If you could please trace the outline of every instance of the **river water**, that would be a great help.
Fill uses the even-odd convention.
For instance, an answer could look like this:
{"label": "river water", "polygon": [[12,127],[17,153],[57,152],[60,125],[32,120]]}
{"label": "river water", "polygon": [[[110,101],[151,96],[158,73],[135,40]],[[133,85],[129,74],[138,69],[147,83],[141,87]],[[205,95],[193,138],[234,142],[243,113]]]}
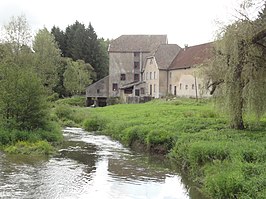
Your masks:
{"label": "river water", "polygon": [[165,166],[160,159],[133,152],[129,149],[124,147],[118,142],[114,141],[108,137],[86,132],[78,128],[67,128],[63,131],[65,139],[58,155],[51,158],[47,158],[35,156],[0,154],[0,198],[35,198],[39,199],[44,198],[50,199],[57,198],[71,198],[110,199],[194,199],[201,198],[200,195],[182,183],[181,177],[176,173]]}

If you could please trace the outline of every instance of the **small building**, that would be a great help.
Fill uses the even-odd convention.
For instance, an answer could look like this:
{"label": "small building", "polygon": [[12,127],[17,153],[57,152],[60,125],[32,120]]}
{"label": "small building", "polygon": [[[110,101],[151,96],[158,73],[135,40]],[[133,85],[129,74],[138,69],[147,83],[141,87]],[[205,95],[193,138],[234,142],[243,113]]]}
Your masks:
{"label": "small building", "polygon": [[212,47],[213,49],[212,43],[206,43],[204,44],[188,47],[183,48],[178,54],[173,61],[169,67],[168,72],[168,90],[170,94],[181,97],[190,97],[194,98],[203,97],[209,97],[210,95],[208,91],[203,84],[203,77],[198,74],[198,70],[199,66],[205,64],[212,56]]}
{"label": "small building", "polygon": [[107,76],[102,79],[87,87],[86,90],[86,105],[89,106],[97,106],[102,107],[107,105],[107,100],[109,96],[108,92],[109,90],[109,76]]}

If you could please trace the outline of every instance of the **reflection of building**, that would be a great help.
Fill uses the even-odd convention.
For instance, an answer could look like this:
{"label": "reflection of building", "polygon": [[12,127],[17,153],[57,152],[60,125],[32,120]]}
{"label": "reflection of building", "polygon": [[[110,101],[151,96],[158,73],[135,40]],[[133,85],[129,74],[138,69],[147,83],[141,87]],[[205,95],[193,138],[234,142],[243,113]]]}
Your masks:
{"label": "reflection of building", "polygon": [[107,98],[120,97],[123,101],[128,103],[137,102],[144,102],[152,98],[159,98],[171,94],[176,96],[193,97],[205,97],[209,96],[203,88],[202,78],[198,78],[196,66],[203,64],[211,57],[211,43],[188,47],[181,49],[177,44],[168,44],[167,35],[123,35],[111,42],[109,49],[109,76],[91,85],[86,89],[87,105],[91,105],[96,102],[98,106],[105,106]]}

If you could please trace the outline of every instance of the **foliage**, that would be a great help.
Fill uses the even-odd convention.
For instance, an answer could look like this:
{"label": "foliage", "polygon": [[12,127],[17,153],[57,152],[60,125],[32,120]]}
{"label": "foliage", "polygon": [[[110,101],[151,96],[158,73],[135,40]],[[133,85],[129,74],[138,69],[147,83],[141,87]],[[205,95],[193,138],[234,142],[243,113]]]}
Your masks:
{"label": "foliage", "polygon": [[[49,113],[49,105],[47,102],[47,93],[44,87],[47,82],[43,83],[52,76],[54,72],[49,66],[53,68],[55,63],[55,57],[59,57],[58,50],[50,34],[46,29],[42,30],[36,35],[36,39],[34,45],[35,51],[34,53],[28,45],[30,45],[30,32],[25,16],[17,17],[13,17],[9,24],[4,27],[6,39],[0,46],[0,127],[0,144],[9,151],[8,147],[13,150],[18,151],[22,148],[28,151],[27,147],[33,148],[33,151],[48,154],[52,146],[46,142],[58,142],[63,138],[59,128],[50,120]],[[41,68],[36,69],[37,66]]]}
{"label": "foliage", "polygon": [[84,107],[85,105],[85,96],[74,96],[70,98],[66,98],[58,100],[55,103],[58,105],[66,105],[73,106]]}
{"label": "foliage", "polygon": [[102,39],[98,39],[95,31],[91,24],[87,27],[83,24],[77,21],[74,24],[70,25],[63,31],[57,27],[53,27],[51,31],[55,38],[61,50],[64,57],[72,58],[74,61],[78,60],[82,60],[86,63],[90,64],[93,68],[97,76],[92,76],[95,81],[100,79],[104,77],[108,74],[108,54],[107,52],[109,41],[105,41]]}
{"label": "foliage", "polygon": [[60,62],[60,51],[55,41],[55,39],[53,35],[45,28],[40,30],[39,30],[35,37],[33,44],[33,49],[35,53],[34,55],[35,59],[35,70],[42,82],[42,83],[50,92],[51,93],[53,88],[56,84],[58,80],[58,76],[56,71],[59,66]]}
{"label": "foliage", "polygon": [[83,60],[80,60],[74,61],[70,59],[68,59],[67,63],[67,67],[63,75],[64,79],[64,86],[68,92],[72,95],[84,93],[85,90],[88,85],[92,82],[91,78],[93,69],[92,68],[90,64],[86,64]]}
{"label": "foliage", "polygon": [[265,91],[266,84],[266,75],[265,56],[266,50],[265,43],[266,34],[261,38],[262,33],[266,32],[266,22],[261,16],[255,20],[250,20],[243,14],[246,18],[237,20],[232,24],[225,27],[217,37],[217,41],[215,42],[214,57],[211,61],[210,64],[204,72],[209,76],[210,84],[216,91],[215,95],[224,110],[226,110],[230,118],[231,127],[238,129],[245,129],[244,119],[245,115],[251,113],[256,115],[258,119],[266,112],[266,89]]}
{"label": "foliage", "polygon": [[13,129],[14,128],[24,130],[31,130],[44,127],[46,123],[47,119],[47,105],[45,99],[44,91],[38,78],[33,71],[24,69],[17,66],[2,66],[0,69],[3,77],[0,81],[1,94],[0,95],[0,112],[2,119],[3,125],[7,128]]}
{"label": "foliage", "polygon": [[30,28],[27,21],[26,17],[23,15],[15,17],[14,16],[12,17],[11,18],[8,24],[4,25],[4,31],[5,39],[5,43],[11,44],[12,50],[16,55],[20,52],[23,46],[28,46],[31,40],[31,37]]}
{"label": "foliage", "polygon": [[32,154],[36,153],[39,154],[50,155],[55,153],[55,151],[54,147],[50,145],[47,141],[38,141],[34,143],[27,142],[23,141],[20,141],[15,144],[16,145],[9,146],[5,148],[5,152],[9,153],[20,154]]}

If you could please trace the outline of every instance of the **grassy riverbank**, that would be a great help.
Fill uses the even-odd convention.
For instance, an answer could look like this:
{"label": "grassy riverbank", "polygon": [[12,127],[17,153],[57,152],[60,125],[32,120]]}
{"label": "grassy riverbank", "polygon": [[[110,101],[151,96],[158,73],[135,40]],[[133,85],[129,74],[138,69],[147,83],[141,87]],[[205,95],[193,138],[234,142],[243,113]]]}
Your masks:
{"label": "grassy riverbank", "polygon": [[[160,101],[154,101],[144,104],[124,104],[92,109],[90,108],[79,108],[69,109],[71,114],[63,113],[65,121],[71,121],[78,124],[82,122],[82,118],[86,118],[84,122],[85,129],[89,130],[99,130],[104,134],[108,135],[116,139],[129,146],[142,148],[153,153],[161,153],[166,154],[184,169],[188,172],[192,179],[198,183],[204,192],[212,198],[265,198],[266,194],[266,120],[265,116],[258,126],[255,122],[250,122],[248,130],[238,131],[228,128],[226,118],[220,113],[215,110],[211,102],[204,101],[198,102],[188,100]],[[67,110],[65,108],[61,113]]]}

